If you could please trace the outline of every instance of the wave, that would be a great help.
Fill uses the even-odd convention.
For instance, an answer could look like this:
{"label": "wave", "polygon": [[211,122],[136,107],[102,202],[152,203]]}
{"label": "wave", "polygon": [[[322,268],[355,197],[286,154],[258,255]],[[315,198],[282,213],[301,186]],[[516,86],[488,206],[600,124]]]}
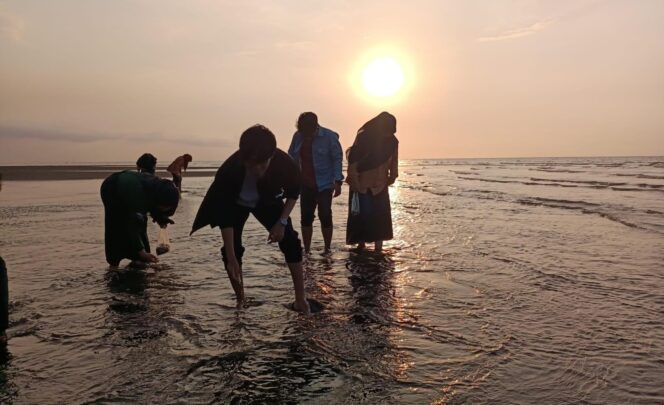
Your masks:
{"label": "wave", "polygon": [[607,186],[605,187],[614,186],[620,186],[628,184],[624,182],[609,182],[589,180],[577,180],[555,179],[533,178],[530,179],[536,181],[543,181],[555,183],[565,183],[584,184],[602,186]]}
{"label": "wave", "polygon": [[[620,216],[619,212],[614,212],[618,209],[642,212],[637,210],[631,209],[624,207],[620,208],[607,206],[595,203],[584,201],[557,199],[553,199],[538,197],[527,197],[516,200],[519,203],[525,205],[572,210],[578,211],[584,214],[596,215],[632,228],[659,233],[662,233],[659,225],[651,223],[652,227],[648,227],[626,219]],[[644,213],[657,215],[662,213],[653,210],[641,211]]]}

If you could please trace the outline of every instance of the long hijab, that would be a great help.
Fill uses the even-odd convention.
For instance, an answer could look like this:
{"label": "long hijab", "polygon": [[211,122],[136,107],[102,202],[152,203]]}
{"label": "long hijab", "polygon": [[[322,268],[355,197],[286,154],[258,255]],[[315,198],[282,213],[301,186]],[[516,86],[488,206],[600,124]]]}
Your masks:
{"label": "long hijab", "polygon": [[354,144],[348,149],[348,160],[349,164],[357,163],[357,170],[360,172],[373,169],[383,164],[394,155],[398,146],[398,140],[395,135],[396,129],[396,119],[393,115],[386,112],[382,112],[377,116],[366,123],[359,129]]}

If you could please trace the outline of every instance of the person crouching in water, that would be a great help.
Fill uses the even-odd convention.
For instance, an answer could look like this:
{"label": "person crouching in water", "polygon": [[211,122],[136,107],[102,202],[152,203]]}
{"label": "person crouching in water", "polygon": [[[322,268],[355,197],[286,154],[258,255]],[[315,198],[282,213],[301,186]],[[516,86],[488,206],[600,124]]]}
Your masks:
{"label": "person crouching in water", "polygon": [[[383,112],[366,123],[359,129],[354,144],[348,149],[348,169],[347,180],[351,192],[349,196],[349,208],[346,243],[350,245],[358,243],[358,248],[363,249],[367,242],[374,242],[376,252],[381,252],[383,241],[393,239],[393,233],[388,186],[393,184],[398,176],[398,141],[395,135],[396,131],[396,118],[387,112]],[[359,212],[353,210],[353,198],[355,201]]]}
{"label": "person crouching in water", "polygon": [[309,313],[309,306],[305,296],[302,261],[302,248],[298,233],[294,230],[289,216],[295,205],[300,193],[300,172],[294,161],[284,152],[276,147],[276,138],[269,129],[261,125],[256,125],[246,130],[240,137],[239,150],[231,155],[220,167],[198,211],[191,233],[207,225],[221,228],[223,243],[221,250],[222,259],[237,300],[238,308],[245,305],[245,296],[242,271],[242,258],[245,250],[242,244],[242,232],[249,215],[251,214],[269,231],[268,242],[277,242],[289,268],[294,286],[295,300],[292,308],[303,313]]}
{"label": "person crouching in water", "polygon": [[106,259],[110,266],[117,267],[122,259],[132,259],[130,266],[137,267],[146,267],[147,263],[158,262],[157,257],[151,253],[147,233],[148,213],[162,227],[166,227],[170,223],[174,222],[168,218],[174,214],[179,202],[179,192],[172,181],[152,176],[146,176],[136,171],[122,171],[111,175],[103,181],[100,192],[105,212],[105,247]]}

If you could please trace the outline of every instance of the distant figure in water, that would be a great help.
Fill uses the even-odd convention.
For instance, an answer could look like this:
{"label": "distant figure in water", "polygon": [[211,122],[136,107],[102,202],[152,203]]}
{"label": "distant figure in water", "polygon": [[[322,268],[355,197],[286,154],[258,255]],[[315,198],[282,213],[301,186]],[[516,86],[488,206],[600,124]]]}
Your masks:
{"label": "distant figure in water", "polygon": [[383,241],[392,239],[393,234],[388,186],[394,183],[398,175],[398,141],[395,135],[396,131],[396,118],[387,112],[383,112],[359,128],[354,144],[348,150],[348,163],[347,182],[350,188],[348,221],[347,226],[347,244],[358,244],[358,248],[364,248],[367,242],[374,242],[376,251],[381,252]]}
{"label": "distant figure in water", "polygon": [[269,231],[268,243],[277,242],[284,256],[292,277],[295,295],[294,309],[303,313],[309,313],[309,306],[305,296],[303,275],[301,242],[293,227],[289,216],[297,201],[300,191],[300,172],[294,161],[284,152],[276,147],[276,138],[269,129],[261,125],[256,125],[248,129],[241,135],[239,149],[226,160],[218,170],[213,183],[206,194],[195,219],[191,233],[207,225],[221,228],[223,243],[221,250],[223,262],[236,297],[238,307],[243,307],[246,302],[243,282],[242,259],[245,249],[242,245],[242,231],[250,213]]}
{"label": "distant figure in water", "polygon": [[0,345],[5,345],[7,342],[7,336],[6,331],[9,325],[9,304],[8,279],[6,265],[1,256],[0,259]]}
{"label": "distant figure in water", "polygon": [[189,154],[185,154],[178,157],[168,166],[167,171],[173,175],[173,181],[181,194],[182,191],[182,170],[186,171],[189,163],[193,160],[192,156]]}
{"label": "distant figure in water", "polygon": [[147,213],[163,228],[174,221],[168,218],[174,214],[179,202],[179,193],[172,181],[152,176],[147,176],[134,171],[122,171],[111,175],[103,181],[100,192],[105,212],[105,249],[107,262],[113,267],[117,267],[122,259],[132,259],[131,267],[145,267],[149,263],[158,261],[156,256],[150,253],[150,247],[147,235]]}
{"label": "distant figure in water", "polygon": [[145,153],[140,156],[136,163],[137,168],[138,172],[151,174],[154,175],[156,170],[157,158],[149,153]]}
{"label": "distant figure in water", "polygon": [[299,166],[302,174],[302,182],[300,203],[301,213],[301,225],[305,251],[309,254],[312,239],[314,215],[317,207],[324,241],[325,251],[329,252],[333,233],[332,208],[332,198],[341,195],[341,187],[344,179],[342,167],[343,155],[338,134],[318,124],[318,117],[312,112],[305,112],[300,115],[297,122],[297,131],[294,135],[288,153]]}

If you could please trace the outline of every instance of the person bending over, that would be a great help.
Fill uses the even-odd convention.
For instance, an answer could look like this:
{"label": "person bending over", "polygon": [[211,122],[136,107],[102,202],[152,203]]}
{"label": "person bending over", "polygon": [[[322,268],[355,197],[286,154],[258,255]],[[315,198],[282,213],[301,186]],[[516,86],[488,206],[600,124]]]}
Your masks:
{"label": "person bending over", "polygon": [[242,260],[245,250],[242,244],[242,232],[249,215],[251,214],[269,231],[268,242],[276,242],[283,253],[293,281],[295,297],[293,308],[301,313],[309,313],[309,306],[305,297],[302,261],[302,249],[298,234],[293,228],[289,215],[294,207],[300,191],[300,173],[295,163],[286,153],[276,147],[276,138],[269,129],[261,125],[256,125],[244,131],[240,138],[239,150],[232,154],[219,168],[212,184],[206,194],[196,216],[191,233],[207,225],[220,228],[223,241],[221,252],[223,262],[231,284],[236,296],[238,308],[245,305],[245,296],[242,271]]}
{"label": "person bending over", "polygon": [[167,167],[167,171],[173,176],[173,181],[180,192],[182,192],[182,170],[186,171],[189,163],[193,160],[192,156],[189,154],[185,154],[178,157]]}
{"label": "person bending over", "polygon": [[133,267],[145,267],[147,263],[158,261],[157,257],[150,253],[150,247],[147,235],[147,214],[150,214],[155,222],[164,227],[174,222],[168,218],[174,214],[179,202],[179,193],[172,181],[152,176],[147,176],[135,171],[122,171],[111,175],[103,181],[100,191],[105,213],[105,247],[106,259],[110,266],[117,267],[122,259],[131,259]]}

